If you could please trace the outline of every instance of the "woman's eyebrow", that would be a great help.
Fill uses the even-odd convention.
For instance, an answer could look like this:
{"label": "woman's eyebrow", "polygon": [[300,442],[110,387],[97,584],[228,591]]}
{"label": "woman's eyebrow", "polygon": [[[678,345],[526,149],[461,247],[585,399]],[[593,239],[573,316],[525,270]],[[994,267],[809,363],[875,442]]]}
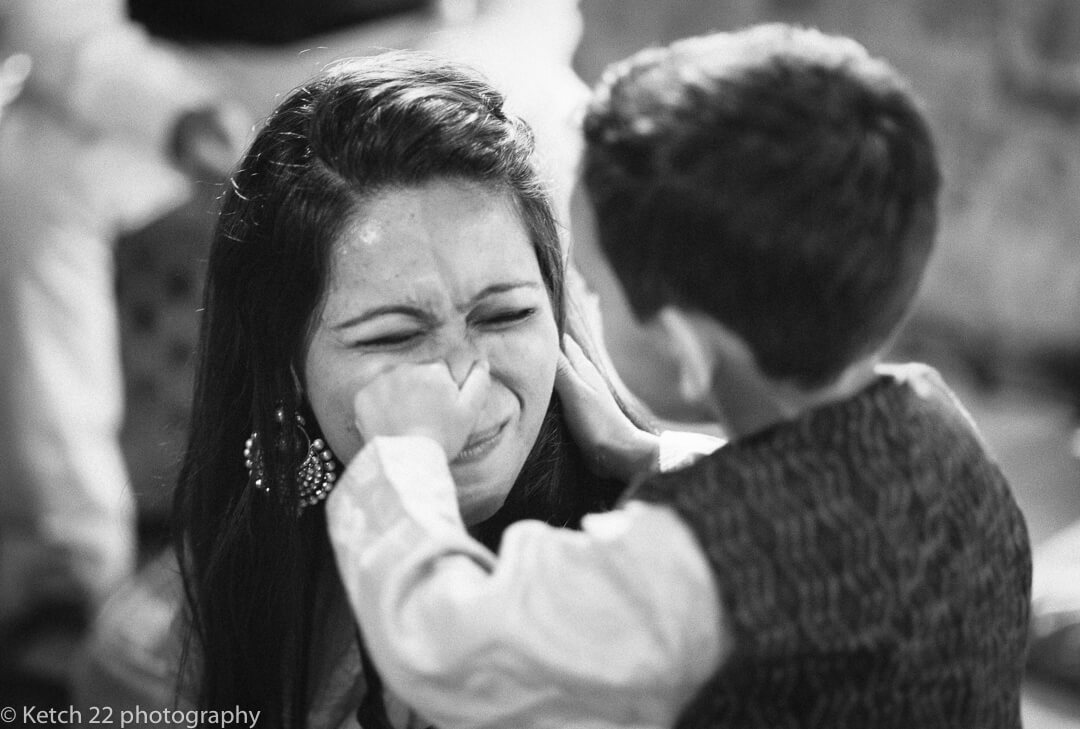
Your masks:
{"label": "woman's eyebrow", "polygon": [[372,308],[336,324],[330,325],[332,330],[339,331],[355,326],[385,315],[400,315],[423,319],[427,317],[425,310],[418,306],[409,304],[389,304]]}
{"label": "woman's eyebrow", "polygon": [[520,281],[503,282],[487,286],[470,299],[467,305],[471,305],[487,297],[509,291],[523,288],[532,289],[543,289],[543,284],[532,280],[522,280]]}
{"label": "woman's eyebrow", "polygon": [[[330,326],[332,330],[339,331],[355,326],[385,315],[401,315],[423,320],[430,318],[430,314],[428,310],[419,305],[407,303],[396,303],[378,306]],[[529,280],[494,283],[486,287],[472,297],[462,308],[467,308],[490,296],[518,289],[543,289],[543,285],[538,282]]]}

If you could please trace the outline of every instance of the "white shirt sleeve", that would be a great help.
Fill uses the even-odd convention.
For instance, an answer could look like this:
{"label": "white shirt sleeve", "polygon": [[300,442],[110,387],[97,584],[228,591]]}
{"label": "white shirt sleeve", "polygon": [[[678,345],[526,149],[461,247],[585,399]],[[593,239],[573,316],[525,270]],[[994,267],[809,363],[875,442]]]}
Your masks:
{"label": "white shirt sleeve", "polygon": [[659,435],[658,470],[662,473],[673,471],[690,465],[700,458],[713,452],[725,443],[725,439],[700,432],[672,430],[664,430]]}
{"label": "white shirt sleeve", "polygon": [[517,728],[640,729],[672,726],[683,707],[731,650],[731,637],[721,624],[721,606],[711,571],[690,530],[667,508],[634,501],[616,512],[586,516],[581,532],[553,528],[534,520],[515,523],[504,533],[498,558],[468,535],[458,511],[453,483],[442,449],[432,440],[416,437],[375,438],[356,457],[329,498],[327,508],[329,534],[344,586],[373,658],[389,687],[442,729]]}

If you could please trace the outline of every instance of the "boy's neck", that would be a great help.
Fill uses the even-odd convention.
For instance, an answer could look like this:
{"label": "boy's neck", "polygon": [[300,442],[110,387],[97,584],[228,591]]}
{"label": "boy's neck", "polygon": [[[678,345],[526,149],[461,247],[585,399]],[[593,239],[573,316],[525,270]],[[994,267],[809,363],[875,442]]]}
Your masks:
{"label": "boy's neck", "polygon": [[852,365],[835,380],[825,386],[807,389],[786,381],[778,381],[767,377],[756,371],[725,371],[719,365],[712,379],[712,405],[733,439],[742,438],[779,423],[791,421],[816,408],[850,398],[866,387],[875,377],[876,358],[866,358]]}

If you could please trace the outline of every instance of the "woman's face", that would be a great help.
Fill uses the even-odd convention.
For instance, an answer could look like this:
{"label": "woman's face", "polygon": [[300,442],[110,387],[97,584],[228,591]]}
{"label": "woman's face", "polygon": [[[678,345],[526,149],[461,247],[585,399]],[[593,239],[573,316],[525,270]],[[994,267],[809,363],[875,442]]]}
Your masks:
{"label": "woman's face", "polygon": [[347,464],[364,442],[354,423],[352,404],[355,393],[383,369],[399,363],[445,361],[459,384],[475,361],[486,360],[490,366],[492,385],[474,434],[489,443],[478,458],[451,465],[462,515],[469,525],[486,519],[502,505],[536,439],[552,394],[559,349],[558,333],[549,298],[532,245],[510,194],[469,182],[445,179],[413,187],[385,191],[364,202],[332,249],[328,289],[308,347],[305,366],[307,395],[324,436],[339,459]]}

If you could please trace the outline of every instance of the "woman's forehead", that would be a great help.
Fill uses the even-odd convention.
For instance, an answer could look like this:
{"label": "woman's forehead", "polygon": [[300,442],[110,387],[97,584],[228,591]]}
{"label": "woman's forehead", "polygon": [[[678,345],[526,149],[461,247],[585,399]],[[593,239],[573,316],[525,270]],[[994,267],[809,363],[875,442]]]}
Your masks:
{"label": "woman's forehead", "polygon": [[362,203],[332,248],[329,299],[345,296],[355,300],[378,304],[389,299],[421,304],[431,298],[470,299],[483,289],[515,282],[542,282],[542,278],[534,247],[510,193],[473,183],[441,179],[421,186],[388,190]]}

